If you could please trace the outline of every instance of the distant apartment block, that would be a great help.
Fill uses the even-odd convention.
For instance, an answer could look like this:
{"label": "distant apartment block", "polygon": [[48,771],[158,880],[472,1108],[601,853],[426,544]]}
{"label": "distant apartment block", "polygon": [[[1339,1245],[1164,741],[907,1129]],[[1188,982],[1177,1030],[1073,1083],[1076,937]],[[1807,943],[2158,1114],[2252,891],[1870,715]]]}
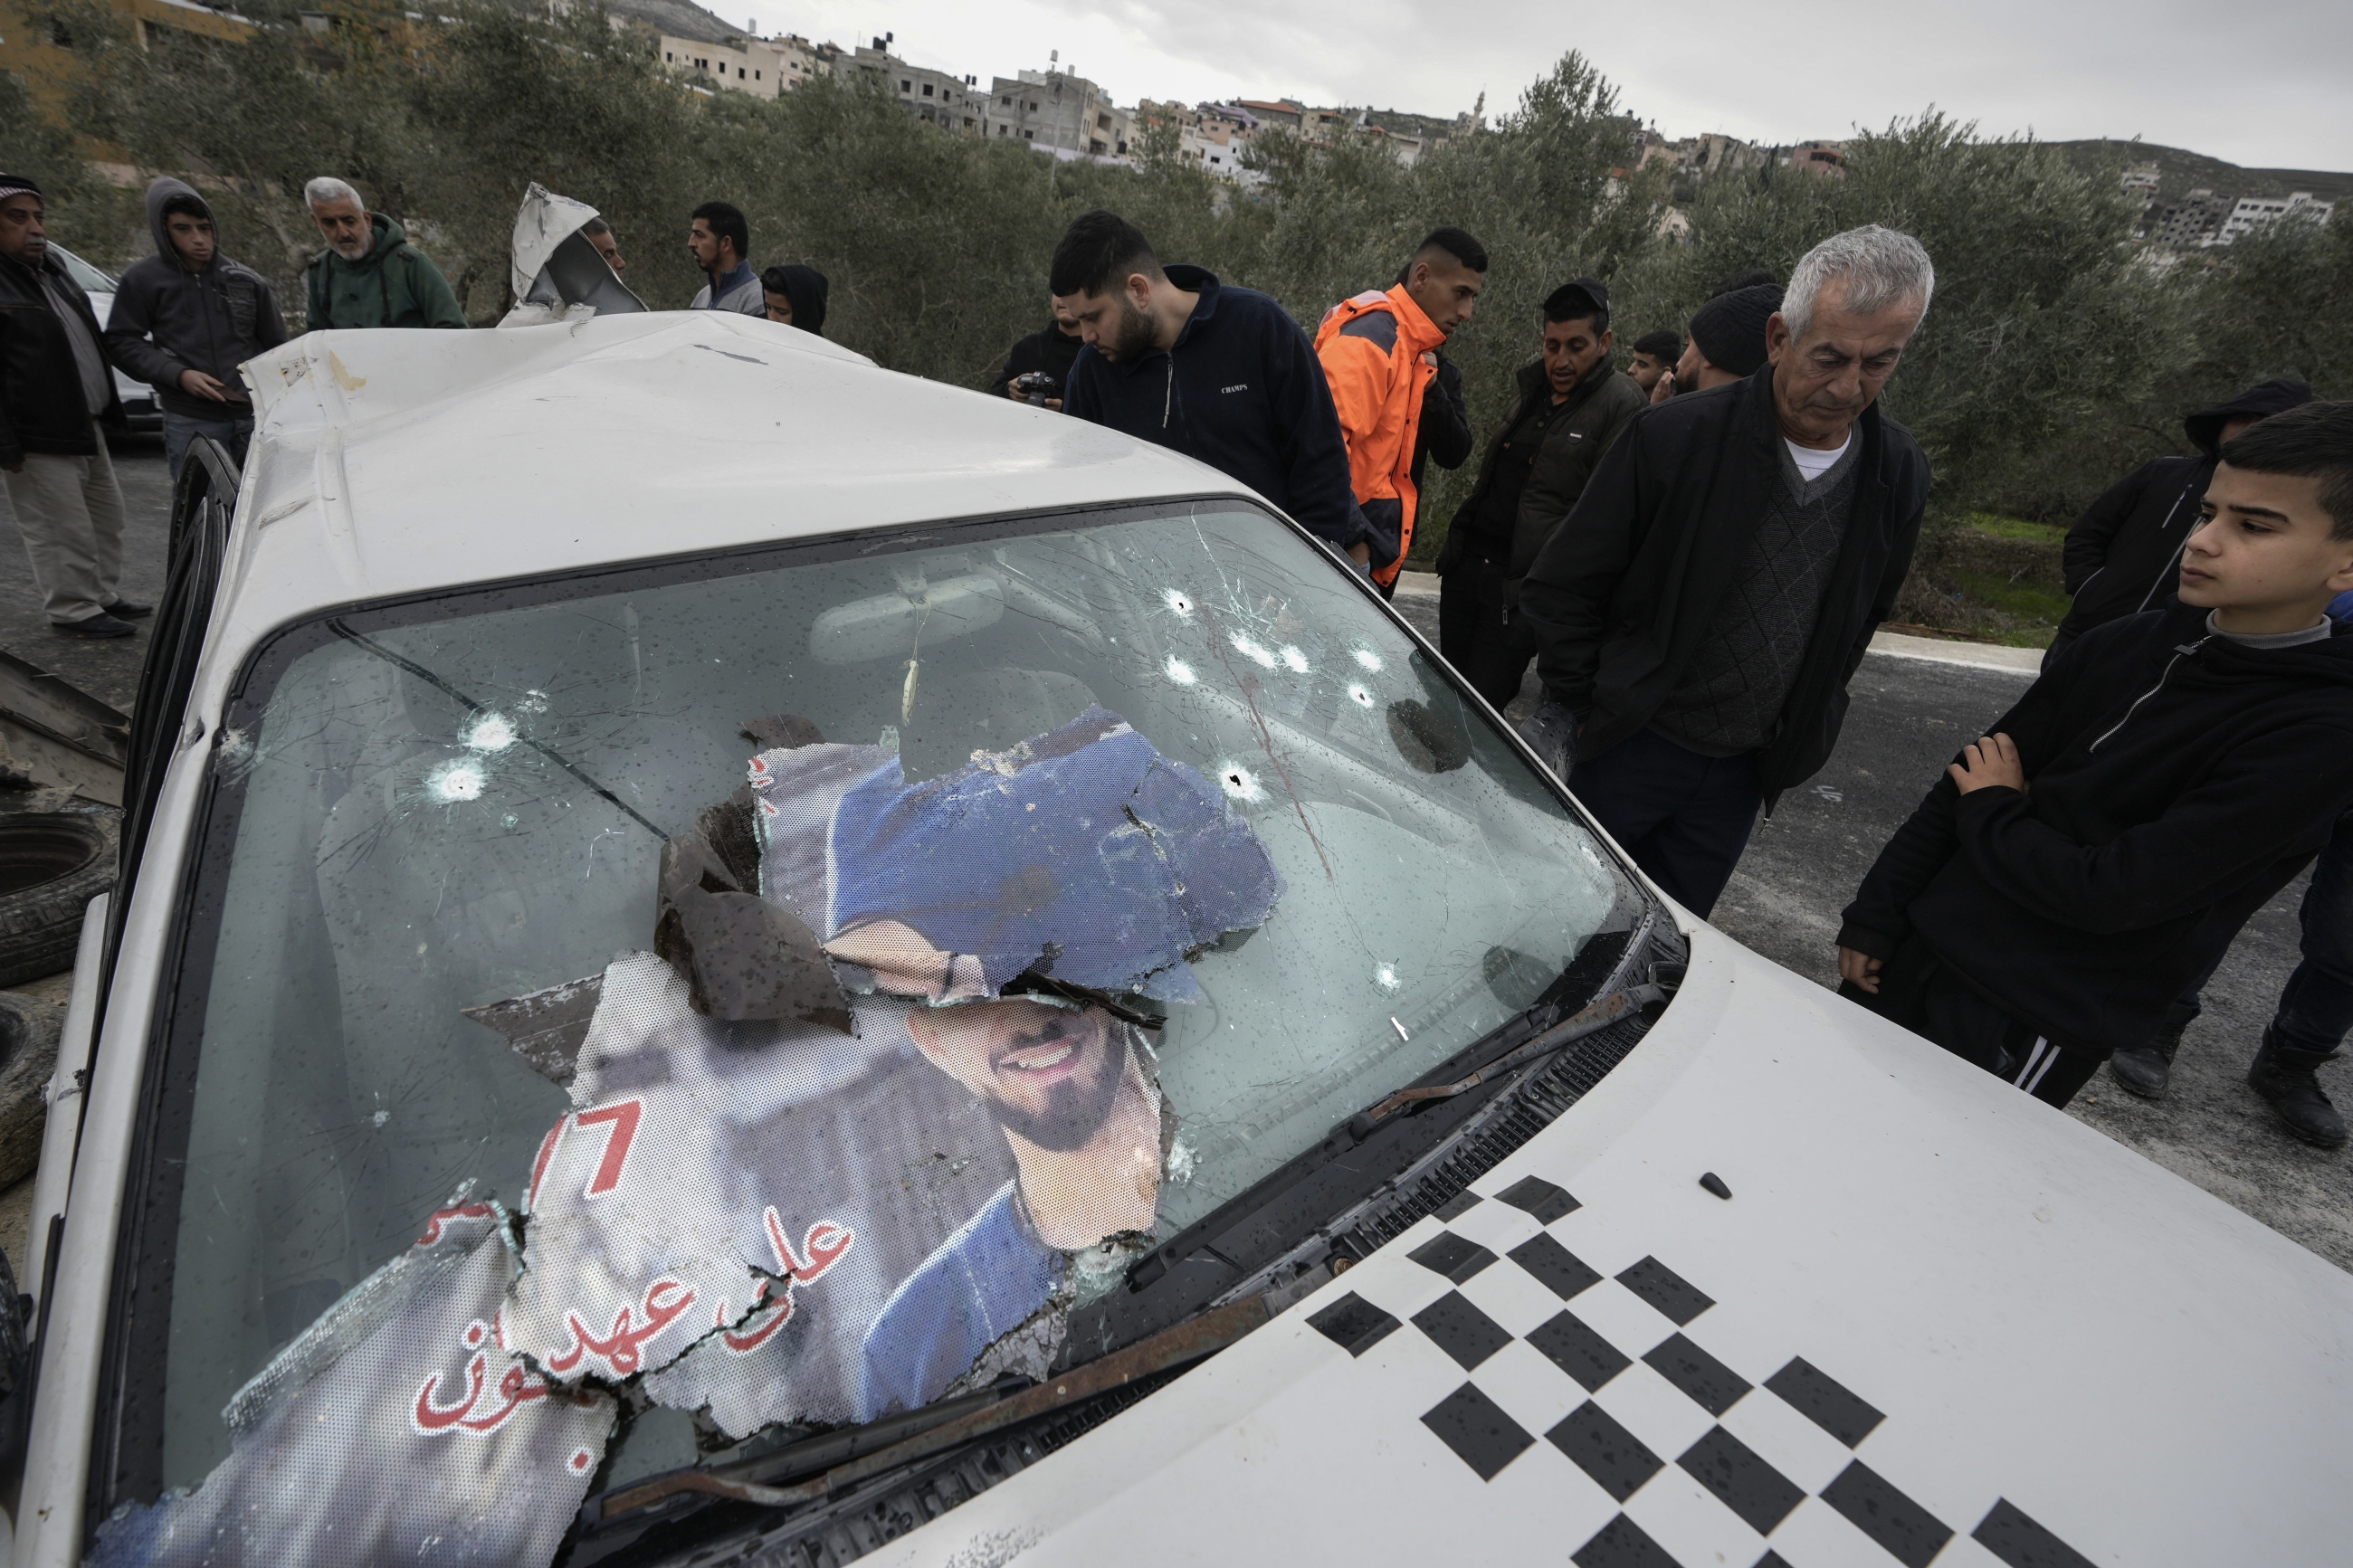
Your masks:
{"label": "distant apartment block", "polygon": [[957,134],[978,136],[986,134],[987,102],[971,77],[921,67],[888,52],[885,40],[878,37],[871,47],[860,47],[839,62],[843,68],[867,71],[881,78],[887,90],[911,116]]}
{"label": "distant apartment block", "polygon": [[1043,71],[1022,70],[1015,78],[995,77],[984,106],[986,134],[993,140],[1018,142],[1063,156],[1124,157],[1134,137],[1134,114],[1121,108],[1092,80],[1058,69]]}
{"label": "distant apartment block", "polygon": [[2158,164],[2149,163],[2124,168],[2120,178],[2121,191],[2127,195],[2138,195],[2147,199],[2153,199],[2157,195],[2160,183],[2161,172]]}
{"label": "distant apartment block", "polygon": [[1797,144],[1787,155],[1788,167],[1824,177],[1843,178],[1847,173],[1843,142],[1832,141],[1811,141]]}
{"label": "distant apartment block", "polygon": [[2209,188],[2198,188],[2163,207],[2148,232],[2151,241],[2160,247],[2178,250],[2194,248],[2216,236],[2234,205],[2231,197],[2218,195]]}
{"label": "distant apartment block", "polygon": [[811,44],[807,39],[787,34],[769,40],[745,37],[713,42],[662,34],[658,43],[664,67],[700,86],[745,92],[773,100],[817,77],[831,74],[834,47]]}
{"label": "distant apartment block", "polygon": [[2204,243],[2226,246],[2258,228],[2292,215],[2309,221],[2326,224],[2333,214],[2335,203],[2316,199],[2312,192],[2296,192],[2285,197],[2241,197],[2233,205],[2216,234]]}

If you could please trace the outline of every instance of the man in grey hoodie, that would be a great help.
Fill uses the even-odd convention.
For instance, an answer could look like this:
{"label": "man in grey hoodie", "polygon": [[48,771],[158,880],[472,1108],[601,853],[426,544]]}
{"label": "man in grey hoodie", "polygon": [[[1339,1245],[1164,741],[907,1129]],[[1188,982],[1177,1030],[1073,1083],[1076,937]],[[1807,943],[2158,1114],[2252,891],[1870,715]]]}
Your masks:
{"label": "man in grey hoodie", "polygon": [[158,252],[133,264],[121,280],[106,334],[108,354],[122,372],[156,388],[163,409],[166,457],[174,481],[189,444],[199,436],[216,439],[241,461],[253,426],[253,408],[237,373],[241,363],[285,342],[288,335],[271,289],[258,273],[219,252],[213,212],[196,191],[174,178],[155,179],[146,192],[146,216]]}

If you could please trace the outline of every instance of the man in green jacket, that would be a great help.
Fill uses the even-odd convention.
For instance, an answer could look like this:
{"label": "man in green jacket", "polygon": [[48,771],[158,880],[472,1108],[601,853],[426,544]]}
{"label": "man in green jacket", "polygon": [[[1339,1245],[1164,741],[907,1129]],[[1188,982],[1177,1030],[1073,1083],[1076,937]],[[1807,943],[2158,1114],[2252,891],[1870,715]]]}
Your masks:
{"label": "man in green jacket", "polygon": [[1499,712],[1517,695],[1537,645],[1519,609],[1519,587],[1539,552],[1578,500],[1599,457],[1647,400],[1640,386],[1609,362],[1611,342],[1607,290],[1597,279],[1579,279],[1555,290],[1545,301],[1541,360],[1518,371],[1519,395],[1502,429],[1491,438],[1474,491],[1454,517],[1436,566],[1440,578],[1440,643],[1442,655]]}
{"label": "man in green jacket", "polygon": [[303,193],[311,216],[329,245],[307,268],[308,325],[311,330],[361,328],[464,328],[469,324],[445,276],[432,260],[410,246],[400,225],[381,214],[369,214],[359,193],[344,181],[324,176],[309,181]]}

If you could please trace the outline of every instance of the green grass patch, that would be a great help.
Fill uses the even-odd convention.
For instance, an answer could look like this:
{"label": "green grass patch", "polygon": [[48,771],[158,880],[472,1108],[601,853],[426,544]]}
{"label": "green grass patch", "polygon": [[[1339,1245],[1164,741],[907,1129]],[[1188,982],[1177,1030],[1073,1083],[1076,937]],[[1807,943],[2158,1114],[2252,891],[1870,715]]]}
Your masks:
{"label": "green grass patch", "polygon": [[2064,525],[2045,523],[1980,511],[1968,514],[1968,524],[1973,531],[1995,537],[2037,542],[2063,542],[2068,529]]}
{"label": "green grass patch", "polygon": [[2064,592],[2048,584],[2029,581],[2010,581],[1995,574],[1964,569],[1953,572],[1953,578],[1973,599],[2010,615],[2043,621],[2053,626],[2067,614],[2073,601]]}

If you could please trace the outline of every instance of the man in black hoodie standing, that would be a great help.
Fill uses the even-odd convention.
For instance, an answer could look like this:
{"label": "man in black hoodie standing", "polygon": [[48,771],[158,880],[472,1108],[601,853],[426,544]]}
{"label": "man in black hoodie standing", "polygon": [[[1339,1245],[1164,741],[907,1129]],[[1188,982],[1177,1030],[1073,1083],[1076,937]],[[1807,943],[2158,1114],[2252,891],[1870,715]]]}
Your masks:
{"label": "man in black hoodie standing", "polygon": [[125,509],[100,426],[121,428],[122,417],[90,300],[47,247],[45,197],[30,177],[0,174],[0,468],[50,626],[63,635],[110,638],[133,636],[132,619],[151,614],[153,606],[125,602],[117,592]]}
{"label": "man in black hoodie standing", "polygon": [[2045,655],[2044,667],[2082,633],[2114,619],[2175,603],[2176,574],[2183,542],[2197,521],[2200,503],[2217,466],[2219,447],[2260,419],[2311,402],[2313,390],[2300,379],[2278,378],[2251,387],[2235,398],[2186,416],[2183,425],[2197,455],[2158,458],[2143,465],[2105,491],[2088,508],[2065,537],[2063,567],[2065,585],[2074,601]]}
{"label": "man in black hoodie standing", "polygon": [[[2353,589],[2353,401],[2276,414],[2226,444],[2181,554],[2177,603],[2097,626],[2059,655],[1989,735],[1968,748],[1885,847],[1848,909],[1838,938],[1842,994],[2054,1105],[2064,1105],[2111,1051],[2147,1040],[2186,983],[2210,970],[2241,924],[2313,858],[2353,801],[2353,632],[2326,616],[2332,598]],[[2249,1079],[2267,1100],[2306,1096],[2326,1106],[2313,1070],[2334,1055],[2334,1041],[2298,1041],[2268,1032]]]}
{"label": "man in black hoodie standing", "polygon": [[200,436],[217,441],[241,462],[253,427],[253,407],[237,372],[241,363],[288,338],[273,291],[259,274],[220,252],[212,209],[194,189],[174,178],[153,180],[146,194],[146,215],[158,253],[132,264],[122,276],[106,332],[109,355],[124,373],[156,388],[163,409],[166,458],[174,481],[189,443]]}
{"label": "man in black hoodie standing", "polygon": [[1831,237],[1802,258],[1767,327],[1769,363],[1744,380],[1641,409],[1604,455],[1574,509],[1538,553],[1519,595],[1548,700],[1525,727],[1528,740],[1646,873],[1683,906],[1704,919],[1727,882],[1763,806],[1822,766],[1838,738],[1850,680],[1908,572],[1930,484],[1927,461],[1909,433],[1880,412],[1876,400],[1930,304],[1935,269],[1916,239],[1875,225]]}
{"label": "man in black hoodie standing", "polygon": [[1227,285],[1201,267],[1160,264],[1142,231],[1110,211],[1095,210],[1075,219],[1054,251],[1049,282],[1056,298],[1079,324],[1085,344],[1075,359],[1065,392],[1066,412],[1195,458],[1251,488],[1366,570],[1396,558],[1398,539],[1373,525],[1356,503],[1340,420],[1323,368],[1306,335],[1271,298],[1254,290]]}

